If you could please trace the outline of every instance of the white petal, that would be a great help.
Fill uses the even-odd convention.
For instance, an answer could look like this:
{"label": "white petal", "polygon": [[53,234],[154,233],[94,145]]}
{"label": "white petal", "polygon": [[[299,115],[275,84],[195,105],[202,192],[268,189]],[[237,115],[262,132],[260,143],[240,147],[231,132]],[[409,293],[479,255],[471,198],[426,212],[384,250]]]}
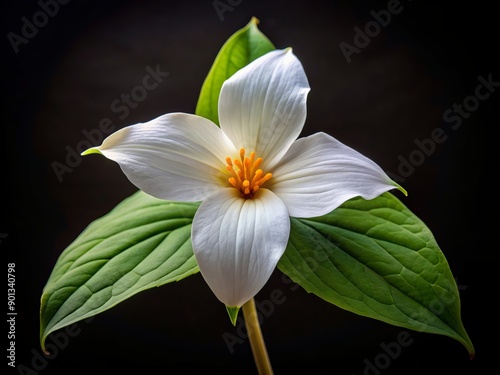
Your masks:
{"label": "white petal", "polygon": [[272,171],[273,177],[266,186],[284,201],[292,217],[309,217],[320,216],[330,212],[352,197],[360,196],[366,199],[373,199],[384,192],[397,188],[406,193],[398,184],[391,180],[379,166],[371,160],[356,151],[324,133],[317,133],[311,136],[299,139],[291,146],[288,152]]}
{"label": "white petal", "polygon": [[290,220],[284,203],[271,192],[262,188],[253,199],[244,200],[235,188],[226,188],[212,195],[203,202],[195,215],[192,228],[192,239],[193,249],[202,275],[211,289],[221,302],[231,307],[241,306],[257,294],[270,277],[286,247],[290,231]]}
{"label": "white petal", "polygon": [[234,154],[235,149],[231,142],[215,124],[208,120],[198,116],[180,113],[174,113],[161,116],[146,123],[141,123],[124,128],[114,133],[104,140],[102,145],[94,149],[89,150],[84,153],[90,153],[96,150],[108,158],[117,162],[131,182],[146,193],[161,199],[172,200],[195,201],[202,200],[222,186],[227,186],[227,182],[225,158]]}
{"label": "white petal", "polygon": [[306,116],[306,98],[310,88],[302,65],[290,49],[272,51],[261,57],[240,70],[225,82],[222,87],[219,100],[219,117],[221,129],[227,134],[237,148],[245,148],[248,152],[255,151],[257,157],[263,157],[263,169],[269,168],[278,162],[302,130]]}

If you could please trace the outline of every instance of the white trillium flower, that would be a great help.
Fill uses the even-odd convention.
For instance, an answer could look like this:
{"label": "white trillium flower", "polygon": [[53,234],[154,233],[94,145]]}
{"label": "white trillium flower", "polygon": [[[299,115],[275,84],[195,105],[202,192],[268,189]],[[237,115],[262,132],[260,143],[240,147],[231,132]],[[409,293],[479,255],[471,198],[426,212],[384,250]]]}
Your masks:
{"label": "white trillium flower", "polygon": [[180,113],[166,114],[148,122],[125,127],[106,138],[101,145],[87,150],[82,154],[99,153],[118,163],[129,180],[145,193],[161,199],[179,201],[203,201],[194,217],[192,227],[192,247],[202,275],[218,299],[229,307],[239,307],[255,296],[268,280],[285,250],[290,235],[290,217],[308,218],[327,214],[352,197],[360,196],[366,199],[372,199],[385,192],[395,188],[405,191],[387,176],[379,166],[369,159],[326,134],[320,133],[297,139],[303,128],[306,117],[306,98],[310,88],[301,63],[289,48],[284,50],[275,50],[257,59],[236,73],[223,84],[218,104],[220,127],[209,120],[195,115]]}

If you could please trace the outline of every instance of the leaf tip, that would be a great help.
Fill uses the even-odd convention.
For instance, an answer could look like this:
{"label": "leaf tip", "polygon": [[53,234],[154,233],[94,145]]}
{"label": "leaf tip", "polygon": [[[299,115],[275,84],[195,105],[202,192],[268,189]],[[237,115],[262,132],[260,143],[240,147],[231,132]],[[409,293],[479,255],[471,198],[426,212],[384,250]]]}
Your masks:
{"label": "leaf tip", "polygon": [[257,17],[253,16],[252,15],[251,21],[250,19],[249,25],[252,25],[257,26],[260,22],[260,21]]}
{"label": "leaf tip", "polygon": [[467,350],[468,350],[469,355],[469,359],[472,360],[475,358],[475,349],[470,339],[463,344],[465,345]]}
{"label": "leaf tip", "polygon": [[236,323],[240,307],[234,307],[226,306],[226,309],[228,313],[230,320],[234,327],[235,325],[236,327]]}
{"label": "leaf tip", "polygon": [[50,355],[50,353],[47,349],[45,345],[45,343],[47,336],[43,334],[42,334],[40,338],[40,345],[42,352],[46,355]]}

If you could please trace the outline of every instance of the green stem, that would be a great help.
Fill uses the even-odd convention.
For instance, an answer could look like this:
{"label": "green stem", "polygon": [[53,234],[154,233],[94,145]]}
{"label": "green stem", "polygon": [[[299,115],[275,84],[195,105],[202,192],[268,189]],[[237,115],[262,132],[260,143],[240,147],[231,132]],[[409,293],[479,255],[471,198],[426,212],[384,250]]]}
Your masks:
{"label": "green stem", "polygon": [[259,322],[254,299],[253,298],[242,306],[243,313],[251,347],[254,358],[259,375],[272,375],[273,371],[272,368],[263,337]]}

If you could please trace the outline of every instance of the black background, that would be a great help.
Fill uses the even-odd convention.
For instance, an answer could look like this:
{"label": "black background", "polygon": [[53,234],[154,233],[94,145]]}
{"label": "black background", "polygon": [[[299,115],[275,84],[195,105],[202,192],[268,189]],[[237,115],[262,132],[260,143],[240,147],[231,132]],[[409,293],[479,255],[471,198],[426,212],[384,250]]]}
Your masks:
{"label": "black background", "polygon": [[[499,38],[493,9],[484,2],[447,2],[401,1],[403,10],[348,63],[338,45],[342,42],[353,44],[356,26],[363,28],[372,18],[369,11],[387,9],[387,2],[341,1],[242,1],[219,18],[212,1],[72,1],[60,8],[27,44],[21,44],[16,54],[6,35],[11,32],[21,35],[22,17],[32,18],[41,8],[36,2],[7,2],[2,9],[3,166],[2,235],[0,246],[6,263],[16,262],[16,364],[32,368],[37,364],[43,374],[140,372],[145,373],[256,373],[248,342],[235,345],[232,354],[224,343],[223,333],[239,334],[229,322],[224,306],[212,295],[200,275],[140,294],[78,326],[79,332],[51,360],[31,362],[38,352],[38,314],[40,294],[59,254],[86,226],[135,191],[116,164],[98,156],[86,157],[59,181],[51,166],[54,161],[64,164],[69,149],[85,139],[82,130],[97,129],[100,119],[111,118],[116,129],[175,111],[193,113],[201,85],[219,49],[231,34],[245,26],[253,15],[260,19],[259,27],[278,48],[292,47],[304,66],[312,88],[308,101],[308,116],[303,136],[323,130],[375,160],[387,171],[397,174],[402,159],[418,148],[414,141],[429,138],[435,128],[443,128],[448,138],[402,181],[410,196],[401,200],[431,228],[457,279],[461,293],[463,322],[476,348],[476,358],[470,361],[466,349],[451,338],[409,331],[411,342],[380,374],[433,374],[444,373],[477,374],[497,365],[490,355],[497,342],[493,302],[498,294],[494,282],[498,200],[496,152],[498,118],[494,103],[500,94],[495,92],[453,130],[442,114],[474,93],[480,76],[500,81],[496,56]],[[262,328],[276,374],[301,373],[363,374],[367,362],[374,362],[382,351],[381,344],[395,341],[403,329],[346,312],[284,282],[278,270],[255,299],[265,301],[276,288],[287,298],[265,319]],[[110,108],[111,102],[141,83],[147,66],[158,65],[170,75],[121,121]]]}

